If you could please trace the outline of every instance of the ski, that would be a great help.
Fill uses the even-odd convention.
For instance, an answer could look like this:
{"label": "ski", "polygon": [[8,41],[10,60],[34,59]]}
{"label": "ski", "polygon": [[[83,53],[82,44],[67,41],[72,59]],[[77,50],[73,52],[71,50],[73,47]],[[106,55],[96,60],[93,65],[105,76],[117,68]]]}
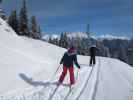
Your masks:
{"label": "ski", "polygon": [[52,99],[54,96],[59,87],[59,85],[57,85],[57,86],[54,90],[52,94],[49,96],[48,100],[52,100]]}
{"label": "ski", "polygon": [[59,87],[61,86],[68,87],[69,88],[69,92],[72,88],[69,84],[58,84],[58,82],[53,82],[55,83],[51,83],[51,85],[56,85],[56,87],[52,93],[49,97],[48,100],[52,100],[52,99],[56,93]]}
{"label": "ski", "polygon": [[65,97],[64,96],[64,100],[67,100],[71,93],[74,93],[72,92],[74,87],[73,88],[70,84],[69,86],[69,90]]}

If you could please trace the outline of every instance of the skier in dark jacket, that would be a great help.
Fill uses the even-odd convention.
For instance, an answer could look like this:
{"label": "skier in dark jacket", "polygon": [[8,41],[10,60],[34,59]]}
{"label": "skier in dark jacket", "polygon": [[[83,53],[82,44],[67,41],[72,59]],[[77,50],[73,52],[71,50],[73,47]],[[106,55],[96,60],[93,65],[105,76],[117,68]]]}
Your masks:
{"label": "skier in dark jacket", "polygon": [[90,66],[97,64],[96,63],[96,58],[95,60],[96,53],[99,49],[94,45],[92,45],[89,50],[90,54]]}
{"label": "skier in dark jacket", "polygon": [[59,79],[58,85],[62,83],[67,73],[67,70],[69,70],[70,76],[70,85],[73,85],[75,82],[74,75],[74,71],[73,64],[74,62],[76,66],[80,69],[80,67],[77,61],[77,57],[76,50],[73,46],[69,48],[67,52],[65,52],[63,57],[62,58],[60,62],[60,64],[63,64],[63,71]]}

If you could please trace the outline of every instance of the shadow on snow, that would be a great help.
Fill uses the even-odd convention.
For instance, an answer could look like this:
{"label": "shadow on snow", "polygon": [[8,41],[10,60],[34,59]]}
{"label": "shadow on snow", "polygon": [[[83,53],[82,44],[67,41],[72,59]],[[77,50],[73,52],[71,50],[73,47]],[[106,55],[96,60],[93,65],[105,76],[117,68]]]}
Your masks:
{"label": "shadow on snow", "polygon": [[[27,83],[35,87],[39,86],[43,86],[46,87],[50,85],[57,85],[57,82],[50,82],[36,81],[34,80],[23,73],[21,73],[20,72],[19,77]],[[67,84],[61,84],[62,86],[66,86],[67,87],[71,85]]]}

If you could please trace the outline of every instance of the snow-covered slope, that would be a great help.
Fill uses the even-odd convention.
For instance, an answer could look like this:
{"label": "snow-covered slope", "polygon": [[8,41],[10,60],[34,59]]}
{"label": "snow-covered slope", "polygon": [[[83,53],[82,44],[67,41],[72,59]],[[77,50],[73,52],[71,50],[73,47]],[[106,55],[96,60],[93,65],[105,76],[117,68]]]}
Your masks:
{"label": "snow-covered slope", "polygon": [[[22,73],[26,71],[28,73],[32,73],[33,75],[33,70],[36,75],[39,72],[36,70],[44,70],[44,72],[46,67],[48,67],[49,69],[47,70],[51,70],[50,68],[56,66],[57,62],[54,60],[56,59],[60,56],[62,56],[58,54],[62,54],[64,51],[64,49],[51,45],[50,44],[39,41],[35,41],[31,39],[18,37],[13,31],[10,27],[6,26],[8,25],[0,19],[0,24],[1,22],[0,29],[0,35],[1,33],[0,42],[0,57],[1,55],[0,64],[0,79],[3,79],[1,82],[0,93],[6,92],[11,90],[15,90],[14,87],[20,88],[22,87],[23,88],[20,84],[21,84],[21,80],[18,75],[22,72]],[[58,51],[58,49],[61,49],[61,51]],[[53,50],[55,51],[57,52],[53,52]],[[46,77],[45,74],[44,77]],[[52,64],[51,62],[52,60]],[[15,84],[14,82],[15,80]],[[48,51],[50,52],[47,52]],[[52,56],[53,55],[55,56]],[[3,77],[4,75],[4,78]],[[17,80],[19,81],[16,81]],[[18,87],[17,86],[18,84]]]}
{"label": "snow-covered slope", "polygon": [[75,66],[75,73],[76,83],[70,93],[69,88],[66,84],[69,83],[69,74],[66,78],[64,84],[57,88],[56,87],[55,82],[58,81],[59,76],[61,73],[62,69],[61,67],[55,75],[54,74],[59,64],[59,62],[63,54],[66,50],[50,44],[48,43],[23,37],[18,37],[8,25],[0,18],[0,58],[1,56],[0,63],[0,100],[132,100],[133,96],[133,69],[128,65],[115,59],[106,58],[100,57],[96,57],[97,63],[93,68],[88,66],[89,61],[89,57],[85,56],[78,56],[78,60],[82,68],[79,71]]}

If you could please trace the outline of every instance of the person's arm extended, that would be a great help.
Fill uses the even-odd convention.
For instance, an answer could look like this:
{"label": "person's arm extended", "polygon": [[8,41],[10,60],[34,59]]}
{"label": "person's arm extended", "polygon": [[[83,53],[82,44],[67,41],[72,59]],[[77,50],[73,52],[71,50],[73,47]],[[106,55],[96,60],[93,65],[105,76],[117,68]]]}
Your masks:
{"label": "person's arm extended", "polygon": [[60,61],[60,65],[61,64],[63,63],[65,54],[64,54]]}

